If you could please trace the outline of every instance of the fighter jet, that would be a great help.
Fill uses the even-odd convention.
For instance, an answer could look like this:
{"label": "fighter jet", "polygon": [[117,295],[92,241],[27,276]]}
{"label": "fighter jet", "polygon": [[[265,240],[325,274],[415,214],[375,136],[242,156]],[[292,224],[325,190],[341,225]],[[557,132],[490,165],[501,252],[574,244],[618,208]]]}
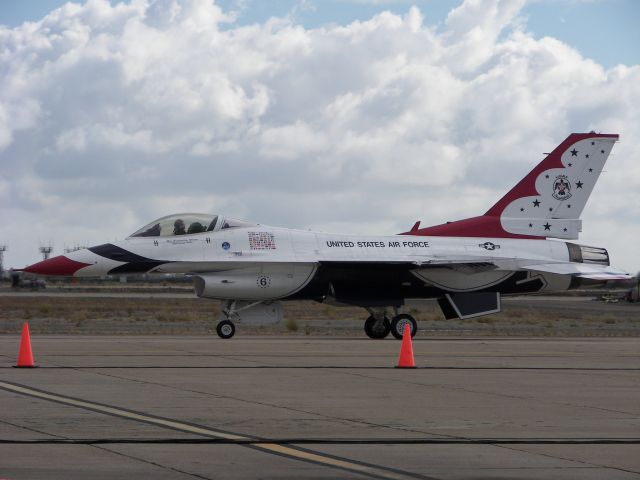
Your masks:
{"label": "fighter jet", "polygon": [[611,267],[607,250],[565,241],[577,239],[581,228],[580,216],[618,136],[618,134],[572,133],[483,215],[424,228],[417,221],[409,231],[393,235],[359,235],[335,234],[275,227],[234,219],[221,215],[186,213],[162,217],[141,228],[122,241],[95,246],[52,258],[27,267],[25,271],[33,274],[82,277],[149,273],[166,274],[184,274],[192,277],[196,296],[223,301],[217,332],[221,338],[231,338],[235,332],[235,323],[257,319],[277,321],[282,319],[282,300],[305,300],[363,307],[369,314],[364,323],[364,331],[371,339],[383,339],[390,333],[399,340],[406,324],[414,336],[418,323],[402,309],[411,299],[436,299],[445,317],[467,319],[501,311],[501,296],[558,291],[605,283],[609,280],[631,278],[623,271]]}

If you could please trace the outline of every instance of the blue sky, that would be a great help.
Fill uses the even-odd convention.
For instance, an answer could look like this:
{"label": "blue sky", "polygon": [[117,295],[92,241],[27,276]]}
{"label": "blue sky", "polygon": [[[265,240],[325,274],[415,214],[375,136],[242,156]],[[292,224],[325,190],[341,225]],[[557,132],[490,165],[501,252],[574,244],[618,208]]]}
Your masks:
{"label": "blue sky", "polygon": [[[520,13],[526,18],[527,29],[537,37],[552,36],[576,48],[586,57],[593,59],[607,68],[620,63],[628,65],[640,64],[640,0],[537,0],[529,3]],[[244,5],[237,24],[259,23],[272,16],[282,17],[289,15],[298,23],[308,28],[331,24],[347,24],[357,20],[365,20],[382,11],[388,10],[398,14],[404,13],[413,5],[419,6],[424,16],[426,25],[441,25],[450,10],[460,4],[459,0],[253,0],[217,0],[224,10],[237,10],[239,5]],[[67,2],[63,0],[1,0],[0,5],[0,23],[15,27],[25,21],[37,20]]]}

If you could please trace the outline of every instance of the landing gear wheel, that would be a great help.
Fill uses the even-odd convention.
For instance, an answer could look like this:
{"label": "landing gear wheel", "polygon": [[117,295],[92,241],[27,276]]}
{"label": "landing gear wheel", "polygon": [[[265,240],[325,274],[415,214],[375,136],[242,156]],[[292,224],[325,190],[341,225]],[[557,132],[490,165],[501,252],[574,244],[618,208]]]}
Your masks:
{"label": "landing gear wheel", "polygon": [[390,333],[391,327],[388,317],[384,317],[384,321],[380,324],[373,316],[369,316],[366,320],[364,326],[365,332],[369,338],[376,339],[383,339]]}
{"label": "landing gear wheel", "polygon": [[216,328],[217,333],[219,337],[224,339],[228,339],[234,336],[235,332],[235,326],[230,320],[224,320],[219,322]]}
{"label": "landing gear wheel", "polygon": [[402,340],[405,325],[409,325],[410,329],[411,337],[413,338],[417,331],[417,322],[411,315],[407,314],[400,314],[392,318],[391,325],[391,332],[394,337],[399,340]]}

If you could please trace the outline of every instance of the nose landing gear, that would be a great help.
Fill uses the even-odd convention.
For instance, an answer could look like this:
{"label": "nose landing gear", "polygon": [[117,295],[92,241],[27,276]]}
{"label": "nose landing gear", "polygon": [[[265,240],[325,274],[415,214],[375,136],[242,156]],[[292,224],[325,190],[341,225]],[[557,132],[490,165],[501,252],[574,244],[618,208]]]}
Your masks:
{"label": "nose landing gear", "polygon": [[224,339],[228,339],[234,336],[235,332],[235,326],[233,322],[229,320],[224,320],[219,322],[216,328],[217,333],[220,338]]}
{"label": "nose landing gear", "polygon": [[219,337],[223,339],[228,339],[233,337],[235,333],[235,326],[233,320],[240,320],[239,312],[260,303],[261,302],[257,302],[238,307],[238,302],[234,300],[226,300],[221,312],[225,318],[217,324],[216,331]]}
{"label": "nose landing gear", "polygon": [[276,300],[261,300],[257,301],[235,300],[222,300],[221,315],[216,330],[220,338],[227,339],[233,337],[236,329],[235,325],[243,324],[250,325],[272,325],[280,322],[283,318],[283,308],[281,302]]}

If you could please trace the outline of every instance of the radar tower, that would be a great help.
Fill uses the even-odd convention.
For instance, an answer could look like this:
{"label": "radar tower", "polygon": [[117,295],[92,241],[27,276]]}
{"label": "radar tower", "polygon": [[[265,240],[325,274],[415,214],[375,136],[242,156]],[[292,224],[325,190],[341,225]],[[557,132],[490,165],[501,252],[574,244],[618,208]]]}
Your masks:
{"label": "radar tower", "polygon": [[49,259],[50,255],[53,250],[53,246],[49,245],[47,246],[41,246],[39,249],[39,250],[43,257],[43,260],[45,260]]}

